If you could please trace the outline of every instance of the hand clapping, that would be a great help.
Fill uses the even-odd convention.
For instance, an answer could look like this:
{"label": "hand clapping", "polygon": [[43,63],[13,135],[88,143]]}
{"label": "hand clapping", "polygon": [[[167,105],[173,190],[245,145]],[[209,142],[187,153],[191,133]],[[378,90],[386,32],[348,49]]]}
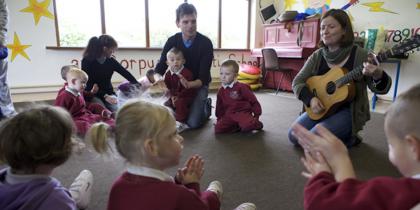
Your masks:
{"label": "hand clapping", "polygon": [[311,132],[304,127],[296,123],[292,128],[293,134],[298,140],[299,144],[305,149],[305,158],[307,159],[302,160],[309,173],[304,172],[304,176],[309,177],[315,173],[325,171],[333,173],[337,181],[341,181],[348,178],[355,178],[355,174],[353,168],[346,146],[333,134],[327,129],[321,125],[316,125],[316,134]]}
{"label": "hand clapping", "polygon": [[204,162],[203,160],[200,156],[196,155],[192,155],[186,162],[183,168],[178,169],[176,177],[177,180],[183,184],[195,183],[199,182],[204,172]]}

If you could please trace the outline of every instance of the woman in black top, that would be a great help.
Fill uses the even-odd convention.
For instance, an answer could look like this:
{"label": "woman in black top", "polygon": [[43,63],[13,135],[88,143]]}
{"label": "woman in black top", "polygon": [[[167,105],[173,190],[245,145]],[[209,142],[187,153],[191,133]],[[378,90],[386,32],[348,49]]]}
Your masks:
{"label": "woman in black top", "polygon": [[133,75],[128,71],[112,56],[118,45],[114,38],[108,35],[102,35],[98,37],[95,36],[91,38],[84,52],[82,62],[82,68],[88,75],[88,80],[86,90],[88,91],[92,88],[94,84],[98,84],[99,90],[92,101],[103,105],[114,112],[118,109],[116,96],[111,81],[112,76],[115,70],[132,84],[140,85]]}

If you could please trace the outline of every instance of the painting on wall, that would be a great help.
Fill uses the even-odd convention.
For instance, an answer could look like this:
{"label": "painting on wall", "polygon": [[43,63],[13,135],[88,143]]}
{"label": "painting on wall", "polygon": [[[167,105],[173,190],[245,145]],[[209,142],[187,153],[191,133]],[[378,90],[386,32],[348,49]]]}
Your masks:
{"label": "painting on wall", "polygon": [[[304,13],[306,13],[310,15],[317,14],[322,14],[329,10],[332,2],[332,0],[302,0],[304,9]],[[387,13],[398,14],[390,9],[385,8],[384,6],[385,2],[381,1],[383,2],[369,2],[361,3],[361,6],[362,5],[369,8],[368,12],[383,12]],[[288,10],[296,8],[298,5],[297,0],[285,0],[285,9]],[[350,0],[339,9],[346,10],[350,7],[360,2],[359,1],[359,0]],[[417,3],[417,9],[419,9],[420,7],[420,3]]]}
{"label": "painting on wall", "polygon": [[329,10],[331,4],[331,0],[305,0],[303,1],[305,10],[304,12],[310,15],[317,14],[322,14]]}
{"label": "painting on wall", "polygon": [[383,6],[385,2],[371,2],[369,3],[362,3],[362,5],[367,7],[369,8],[369,12],[384,12],[386,13],[399,14],[397,13],[387,9],[383,8]]}

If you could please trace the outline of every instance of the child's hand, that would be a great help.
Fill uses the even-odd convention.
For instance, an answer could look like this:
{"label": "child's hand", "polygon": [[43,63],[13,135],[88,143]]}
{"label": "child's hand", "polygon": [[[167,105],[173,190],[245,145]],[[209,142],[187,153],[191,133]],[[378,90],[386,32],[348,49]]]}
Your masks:
{"label": "child's hand", "polygon": [[164,80],[160,79],[162,80],[158,80],[154,82],[156,83],[153,83],[153,86],[166,87],[165,82],[164,84]]}
{"label": "child's hand", "polygon": [[[306,158],[302,157],[301,160],[307,171],[302,172],[302,175],[307,178],[310,178],[321,172],[327,172],[331,173],[332,171],[330,167],[325,160],[323,156],[320,152],[315,152],[317,153],[313,154],[305,150],[305,157]],[[314,155],[315,157],[312,156]]]}
{"label": "child's hand", "polygon": [[186,78],[181,75],[178,75],[178,76],[180,80],[179,80],[182,86],[184,86],[184,88],[188,89],[190,87],[189,82],[187,79],[184,79]]}
{"label": "child's hand", "polygon": [[176,96],[171,96],[171,99],[173,107],[177,107],[175,105],[175,101],[176,102],[178,97]]}
{"label": "child's hand", "polygon": [[204,172],[204,163],[203,159],[199,156],[198,155],[194,155],[189,158],[182,169],[178,169],[176,177],[178,181],[185,185],[185,184],[194,183],[198,183],[200,180]]}
{"label": "child's hand", "polygon": [[118,102],[116,97],[112,95],[105,95],[104,97],[107,102],[111,104],[117,104],[117,102]]}
{"label": "child's hand", "polygon": [[99,90],[99,86],[95,83],[92,88],[90,92],[93,94],[96,94]]}
{"label": "child's hand", "polygon": [[346,146],[333,134],[329,130],[320,125],[315,126],[317,134],[312,133],[302,126],[298,124],[292,126],[293,135],[298,139],[300,145],[306,150],[313,154],[316,154],[316,152],[321,152],[327,163],[331,168],[334,175],[337,181],[341,181],[348,178],[355,178],[355,174]]}
{"label": "child's hand", "polygon": [[104,109],[102,112],[102,114],[101,114],[104,119],[111,119],[112,117],[112,112],[111,112],[108,110]]}

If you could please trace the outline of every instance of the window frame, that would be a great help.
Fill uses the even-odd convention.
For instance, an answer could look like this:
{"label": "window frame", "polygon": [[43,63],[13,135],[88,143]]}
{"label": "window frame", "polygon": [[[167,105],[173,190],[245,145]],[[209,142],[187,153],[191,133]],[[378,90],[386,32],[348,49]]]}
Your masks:
{"label": "window frame", "polygon": [[[225,48],[221,48],[222,44],[222,37],[221,39],[222,33],[222,1],[224,0],[219,0],[218,17],[217,46],[214,46],[214,49],[225,51],[231,50],[235,51],[240,50],[250,50],[250,42],[251,20],[251,0],[243,0],[248,2],[248,8],[247,29],[246,48],[237,48],[231,49]],[[135,49],[135,50],[139,49],[143,50],[146,49],[155,50],[162,49],[163,46],[158,48],[150,47],[150,39],[149,16],[149,0],[144,0],[145,6],[145,27],[146,47],[122,47],[119,49]],[[79,49],[85,47],[62,47],[60,43],[60,39],[58,19],[58,15],[56,5],[56,0],[53,0],[54,19],[55,23],[56,41],[56,46],[52,47],[48,45],[47,49],[63,49],[61,48],[70,49]],[[97,0],[100,1],[101,28],[102,34],[106,34],[106,25],[105,8],[105,4],[104,0]],[[188,0],[183,1],[188,3]]]}

